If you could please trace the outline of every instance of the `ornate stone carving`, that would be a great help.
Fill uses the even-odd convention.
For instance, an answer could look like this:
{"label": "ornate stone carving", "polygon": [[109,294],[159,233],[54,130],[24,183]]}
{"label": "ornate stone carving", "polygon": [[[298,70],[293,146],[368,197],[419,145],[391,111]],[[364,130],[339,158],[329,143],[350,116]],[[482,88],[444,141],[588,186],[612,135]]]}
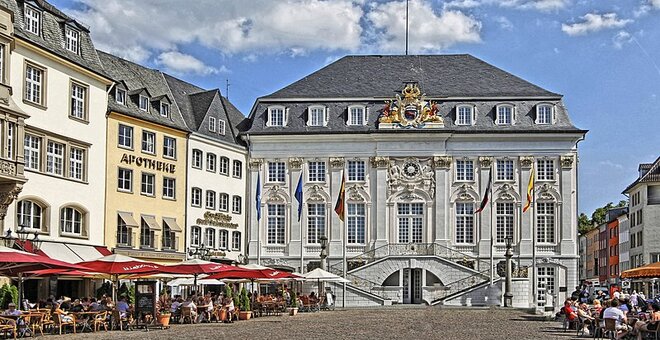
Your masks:
{"label": "ornate stone carving", "polygon": [[530,168],[535,160],[533,156],[521,156],[520,159],[520,163],[522,167]]}
{"label": "ornate stone carving", "polygon": [[324,193],[324,188],[318,184],[314,184],[309,190],[308,198],[307,199],[308,201],[317,202],[321,202],[325,201],[324,196],[322,193]]}
{"label": "ornate stone carving", "polygon": [[16,175],[16,165],[12,162],[4,160],[0,161],[0,173],[4,175],[9,175],[13,176]]}
{"label": "ornate stone carving", "polygon": [[293,158],[289,158],[289,165],[291,169],[299,169],[301,168],[304,161],[303,158],[299,158],[295,157]]}
{"label": "ornate stone carving", "polygon": [[557,197],[559,197],[560,196],[558,191],[551,185],[547,183],[545,183],[537,187],[538,197],[539,200],[553,201],[557,201]]}
{"label": "ornate stone carving", "polygon": [[285,195],[285,191],[282,189],[280,185],[273,185],[267,190],[266,195],[267,199],[266,200],[267,202],[280,203],[286,203]]}
{"label": "ornate stone carving", "polygon": [[292,267],[291,266],[287,260],[280,258],[266,258],[261,260],[261,264],[267,266]]}
{"label": "ornate stone carving", "polygon": [[501,185],[497,191],[499,200],[510,201],[515,201],[515,198],[516,199],[514,195],[515,191],[514,187],[507,183]]}
{"label": "ornate stone carving", "polygon": [[7,184],[0,186],[0,221],[5,219],[8,206],[14,202],[22,190],[22,183],[17,183],[15,184]]}
{"label": "ornate stone carving", "polygon": [[377,168],[385,168],[387,167],[389,163],[389,159],[388,157],[376,156],[375,157],[371,157],[370,160],[372,167]]}
{"label": "ornate stone carving", "polygon": [[250,169],[255,170],[256,170],[260,169],[262,162],[263,164],[263,159],[257,158],[253,158],[255,159],[250,159],[249,164]]}
{"label": "ornate stone carving", "polygon": [[387,192],[389,196],[403,190],[412,191],[417,188],[429,193],[429,197],[433,198],[435,194],[435,174],[432,168],[432,160],[428,159],[421,160],[413,157],[409,157],[404,159],[392,159],[389,163],[388,177],[387,184],[388,182]]}
{"label": "ornate stone carving", "polygon": [[331,167],[334,168],[343,168],[345,163],[345,162],[344,158],[340,157],[330,157],[329,162]]}
{"label": "ornate stone carving", "polygon": [[482,156],[478,158],[478,160],[481,167],[483,168],[487,168],[491,166],[493,159],[492,157]]}
{"label": "ornate stone carving", "polygon": [[408,128],[440,128],[444,127],[443,118],[438,115],[438,108],[436,102],[424,100],[424,96],[416,83],[407,83],[402,92],[403,98],[398,93],[395,100],[391,101],[387,101],[379,118],[379,129]]}
{"label": "ornate stone carving", "polygon": [[404,200],[413,201],[422,200],[424,199],[420,196],[413,193],[407,193],[400,196],[399,197],[400,199]]}
{"label": "ornate stone carving", "polygon": [[574,161],[574,157],[571,155],[564,155],[566,156],[561,156],[561,164],[563,168],[572,168]]}
{"label": "ornate stone carving", "polygon": [[435,168],[440,169],[449,169],[451,166],[452,161],[452,157],[450,156],[438,156],[434,157],[433,161]]}
{"label": "ornate stone carving", "polygon": [[562,265],[559,259],[551,258],[545,257],[547,258],[543,258],[537,259],[537,264],[551,264]]}
{"label": "ornate stone carving", "polygon": [[346,191],[347,196],[347,200],[352,201],[363,202],[366,200],[365,199],[360,192],[360,191],[364,191],[364,187],[360,185],[355,184],[353,185],[348,187]]}

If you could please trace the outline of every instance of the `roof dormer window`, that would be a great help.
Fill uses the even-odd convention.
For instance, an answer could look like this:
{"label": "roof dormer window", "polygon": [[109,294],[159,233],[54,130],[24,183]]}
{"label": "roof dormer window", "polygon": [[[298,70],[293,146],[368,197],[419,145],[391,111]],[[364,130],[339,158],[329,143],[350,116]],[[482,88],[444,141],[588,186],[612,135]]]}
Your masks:
{"label": "roof dormer window", "polygon": [[348,109],[348,114],[347,125],[351,126],[355,126],[366,125],[367,117],[367,110],[365,106],[350,106]]}
{"label": "roof dormer window", "polygon": [[121,88],[118,88],[118,86],[115,90],[115,101],[119,104],[125,105],[126,103],[126,90]]}
{"label": "roof dormer window", "polygon": [[26,4],[24,8],[24,29],[29,32],[36,35],[40,35],[41,31],[41,22],[42,12],[36,8],[32,6]]}
{"label": "roof dormer window", "polygon": [[474,106],[470,105],[459,105],[456,109],[456,119],[455,124],[461,126],[469,126],[474,125],[476,119],[475,114],[475,110]]}
{"label": "roof dormer window", "polygon": [[210,132],[216,132],[216,118],[214,117],[209,117],[209,123],[208,128]]}
{"label": "roof dormer window", "polygon": [[308,108],[308,117],[307,126],[316,126],[318,127],[327,125],[327,108],[323,106],[312,106]]}
{"label": "roof dormer window", "polygon": [[288,110],[281,106],[274,106],[268,108],[268,117],[267,126],[276,127],[281,127],[286,126],[287,120],[286,114]]}
{"label": "roof dormer window", "polygon": [[170,111],[170,105],[167,103],[161,101],[160,104],[160,115],[164,117],[169,117]]}
{"label": "roof dormer window", "polygon": [[539,104],[536,108],[536,124],[545,125],[553,124],[554,118],[554,106],[550,104]]}
{"label": "roof dormer window", "polygon": [[79,52],[80,42],[79,37],[80,39],[80,32],[72,27],[66,26],[65,31],[65,48],[71,52],[78,54]]}
{"label": "roof dormer window", "polygon": [[225,135],[226,133],[226,123],[224,120],[220,119],[218,121],[218,133],[221,135]]}
{"label": "roof dormer window", "polygon": [[496,107],[496,125],[513,125],[515,118],[515,110],[514,106],[507,104],[501,104]]}
{"label": "roof dormer window", "polygon": [[149,102],[149,98],[148,97],[143,95],[139,95],[139,109],[144,111],[148,111]]}

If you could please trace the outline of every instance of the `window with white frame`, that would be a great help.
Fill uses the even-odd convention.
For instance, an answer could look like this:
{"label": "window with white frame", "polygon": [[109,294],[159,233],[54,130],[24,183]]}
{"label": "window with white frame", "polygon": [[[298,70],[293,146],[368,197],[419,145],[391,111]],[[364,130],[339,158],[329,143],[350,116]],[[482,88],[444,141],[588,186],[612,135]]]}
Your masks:
{"label": "window with white frame", "polygon": [[557,293],[555,280],[556,276],[556,267],[537,267],[537,300],[538,306],[545,306],[546,302],[546,294],[553,295]]}
{"label": "window with white frame", "polygon": [[216,192],[211,190],[207,190],[206,193],[206,201],[205,205],[206,209],[208,209],[215,210],[216,206]]}
{"label": "window with white frame", "polygon": [[537,243],[555,243],[555,204],[552,202],[536,202],[536,221]]}
{"label": "window with white frame", "polygon": [[71,234],[79,236],[82,236],[84,228],[84,213],[78,209],[71,207],[63,207],[60,212],[60,232],[64,234]]}
{"label": "window with white frame", "polygon": [[151,230],[151,229],[149,225],[144,218],[141,219],[140,238],[140,245],[141,247],[150,248],[154,248],[155,231]]}
{"label": "window with white frame", "polygon": [[30,102],[36,104],[43,105],[44,101],[44,96],[43,91],[44,87],[43,85],[45,70],[28,63],[25,67],[26,72],[25,77],[25,99]]}
{"label": "window with white frame", "polygon": [[474,181],[474,164],[472,160],[456,160],[456,181]]}
{"label": "window with white frame", "polygon": [[24,226],[30,229],[41,229],[44,216],[43,216],[45,208],[41,205],[34,201],[28,200],[22,200],[17,203],[17,217],[18,225]]}
{"label": "window with white frame", "polygon": [[191,191],[191,205],[195,207],[201,207],[201,198],[202,190],[199,188],[194,187]]}
{"label": "window with white frame", "polygon": [[218,203],[218,210],[223,211],[228,211],[229,209],[229,195],[225,193],[221,193],[219,194]]}
{"label": "window with white frame", "polygon": [[499,125],[512,125],[514,121],[514,107],[511,105],[498,105],[496,111],[496,124]]}
{"label": "window with white frame", "polygon": [[498,159],[496,162],[496,177],[497,181],[514,181],[514,164],[513,160],[505,159]]}
{"label": "window with white frame", "polygon": [[348,108],[348,118],[347,125],[354,126],[365,125],[366,123],[366,108],[363,106],[353,106]]}
{"label": "window with white frame", "polygon": [[79,40],[80,35],[79,31],[71,27],[67,26],[65,30],[66,40],[65,44],[65,48],[70,51],[77,54],[79,53],[80,39]]}
{"label": "window with white frame", "polygon": [[365,204],[351,203],[347,203],[347,244],[364,244],[366,235],[365,236],[366,224],[366,208]]}
{"label": "window with white frame", "polygon": [[233,231],[232,234],[232,250],[240,250],[241,248],[241,232],[237,231]]}
{"label": "window with white frame", "polygon": [[285,182],[285,177],[286,173],[285,166],[285,162],[268,162],[268,182]]}
{"label": "window with white frame", "polygon": [[15,132],[14,134],[15,128],[15,123],[11,122],[7,122],[7,131],[5,140],[6,144],[5,143],[7,154],[7,158],[11,160],[13,160],[15,156],[14,157],[15,152],[14,141]]}
{"label": "window with white frame", "polygon": [[216,132],[217,128],[216,122],[216,118],[214,117],[209,117],[208,124],[208,130],[211,132]]}
{"label": "window with white frame", "polygon": [[86,109],[86,105],[87,87],[76,83],[71,83],[71,99],[70,116],[78,119],[85,120],[87,117]]}
{"label": "window with white frame", "polygon": [[226,133],[226,124],[225,120],[219,119],[218,122],[218,133],[221,135],[225,135]]}
{"label": "window with white frame", "polygon": [[361,160],[348,160],[348,181],[365,181],[365,162]]}
{"label": "window with white frame", "polygon": [[277,106],[279,107],[269,107],[268,110],[268,117],[267,126],[277,127],[281,127],[286,126],[285,107],[281,107]]}
{"label": "window with white frame", "polygon": [[313,107],[309,107],[308,112],[309,116],[308,117],[308,126],[317,126],[317,127],[326,125],[326,107],[314,106]]}
{"label": "window with white frame", "polygon": [[148,111],[149,103],[149,98],[143,95],[139,95],[139,99],[138,106],[139,104],[139,109],[143,111]]}
{"label": "window with white frame", "polygon": [[128,126],[121,124],[119,124],[118,129],[118,145],[121,147],[129,148],[133,149],[133,127]]}
{"label": "window with white frame", "polygon": [[229,158],[222,156],[224,157],[220,157],[219,166],[219,173],[223,175],[229,175]]}
{"label": "window with white frame", "polygon": [[514,203],[510,202],[497,202],[496,205],[496,243],[505,243],[506,238],[509,237],[513,238],[514,228]]}
{"label": "window with white frame", "polygon": [[201,227],[197,226],[192,226],[191,229],[190,244],[193,246],[199,246],[201,243]]}
{"label": "window with white frame", "polygon": [[236,195],[232,197],[232,213],[239,214],[241,214],[242,208],[242,197]]}
{"label": "window with white frame", "polygon": [[192,167],[194,168],[201,169],[202,167],[202,161],[203,153],[201,150],[195,149],[194,149],[192,153]]}
{"label": "window with white frame", "polygon": [[50,174],[61,176],[63,175],[64,159],[64,151],[65,147],[64,144],[48,140],[47,144],[46,161],[46,172]]}
{"label": "window with white frame", "polygon": [[326,163],[321,161],[310,161],[308,164],[308,181],[313,182],[325,182],[326,174]]}
{"label": "window with white frame", "polygon": [[221,249],[228,249],[228,244],[229,232],[226,230],[219,230],[219,241],[218,248]]}
{"label": "window with white frame", "polygon": [[155,194],[155,176],[154,174],[146,173],[142,173],[141,177],[141,194],[143,194],[149,196],[154,196]]}
{"label": "window with white frame", "polygon": [[24,8],[24,29],[29,32],[36,35],[40,35],[41,31],[41,20],[42,12],[35,8],[26,4]]}
{"label": "window with white frame", "polygon": [[131,192],[132,190],[132,175],[133,173],[131,169],[119,168],[118,171],[118,187],[117,187],[119,191]]}
{"label": "window with white frame", "polygon": [[419,243],[423,242],[423,219],[424,215],[423,210],[423,203],[397,203],[397,210],[398,234],[398,243]]}
{"label": "window with white frame", "polygon": [[457,202],[455,205],[455,238],[457,244],[474,244],[474,203],[470,202]]}
{"label": "window with white frame", "polygon": [[206,170],[211,172],[215,172],[216,170],[216,155],[211,153],[207,153],[206,158]]}
{"label": "window with white frame", "polygon": [[116,88],[115,93],[115,101],[119,104],[125,105],[126,103],[126,90],[121,88]]}
{"label": "window with white frame", "polygon": [[205,235],[204,240],[205,238],[205,244],[208,248],[215,249],[216,247],[216,242],[215,229],[211,228],[206,228],[205,231]]}
{"label": "window with white frame", "polygon": [[537,180],[554,180],[555,176],[554,175],[555,172],[554,167],[554,160],[548,159],[538,159],[537,162],[537,170],[536,168],[537,176]]}
{"label": "window with white frame", "polygon": [[146,153],[153,154],[155,154],[155,143],[156,137],[155,133],[143,130],[142,135],[142,148],[141,150]]}
{"label": "window with white frame", "polygon": [[242,162],[238,160],[234,160],[233,163],[233,167],[232,176],[235,178],[239,178],[239,180],[242,176]]}
{"label": "window with white frame", "polygon": [[326,213],[325,204],[311,203],[307,205],[308,209],[307,216],[307,243],[314,244],[320,243],[320,237],[325,235]]}
{"label": "window with white frame", "polygon": [[6,83],[6,67],[5,48],[5,44],[0,43],[0,83]]}
{"label": "window with white frame", "polygon": [[282,245],[285,244],[285,205],[281,204],[267,204],[267,244],[278,244]]}
{"label": "window with white frame", "polygon": [[29,134],[25,134],[24,141],[24,153],[25,169],[40,170],[41,148],[41,138]]}
{"label": "window with white frame", "polygon": [[163,180],[163,198],[171,199],[175,199],[175,184],[176,180],[173,178],[164,177]]}
{"label": "window with white frame", "polygon": [[75,147],[71,147],[69,151],[69,177],[73,179],[80,180],[84,180],[85,172],[85,168],[84,164],[85,160],[85,149]]}
{"label": "window with white frame", "polygon": [[176,248],[176,235],[167,224],[163,220],[162,244],[161,242],[162,248],[162,249],[173,250]]}
{"label": "window with white frame", "polygon": [[167,103],[161,101],[160,104],[160,109],[159,111],[161,116],[164,117],[169,117],[170,111],[170,105]]}
{"label": "window with white frame", "polygon": [[165,136],[164,135],[163,144],[163,156],[167,158],[172,158],[172,159],[176,158],[176,139],[171,137]]}
{"label": "window with white frame", "polygon": [[552,124],[553,122],[553,116],[554,106],[549,104],[539,104],[538,106],[537,104],[536,117],[536,124]]}
{"label": "window with white frame", "polygon": [[130,228],[122,218],[118,214],[117,219],[117,233],[116,237],[117,241],[117,246],[122,247],[131,246],[131,232],[132,228]]}
{"label": "window with white frame", "polygon": [[456,125],[466,126],[473,125],[474,111],[474,107],[469,105],[461,105],[456,108]]}

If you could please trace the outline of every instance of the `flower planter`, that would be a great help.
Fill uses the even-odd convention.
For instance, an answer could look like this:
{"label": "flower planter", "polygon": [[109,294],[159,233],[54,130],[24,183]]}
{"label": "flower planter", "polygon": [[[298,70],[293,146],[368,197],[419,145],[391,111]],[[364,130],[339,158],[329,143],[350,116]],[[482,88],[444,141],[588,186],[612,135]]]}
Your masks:
{"label": "flower planter", "polygon": [[168,327],[170,323],[170,320],[171,314],[160,314],[158,317],[158,323],[163,326],[166,327]]}
{"label": "flower planter", "polygon": [[252,314],[252,312],[250,311],[240,311],[239,314],[239,320],[249,320],[251,318]]}
{"label": "flower planter", "polygon": [[289,308],[289,315],[291,316],[295,316],[297,314],[298,310],[298,308]]}
{"label": "flower planter", "polygon": [[227,320],[227,311],[225,309],[221,309],[219,313],[219,320],[217,320],[221,322],[228,321],[230,320]]}

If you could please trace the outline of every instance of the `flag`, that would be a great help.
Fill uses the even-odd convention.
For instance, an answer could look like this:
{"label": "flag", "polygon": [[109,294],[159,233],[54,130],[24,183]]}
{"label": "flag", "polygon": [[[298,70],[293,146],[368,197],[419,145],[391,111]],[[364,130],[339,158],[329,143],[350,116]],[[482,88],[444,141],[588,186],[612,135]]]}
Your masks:
{"label": "flag", "polygon": [[344,221],[345,215],[344,196],[345,198],[345,175],[346,174],[342,173],[342,179],[339,193],[335,207],[335,211],[338,215],[340,219],[340,220]]}
{"label": "flag", "polygon": [[475,213],[476,214],[481,212],[486,206],[489,200],[489,196],[491,192],[492,178],[492,168],[491,170],[488,183],[484,193],[484,195],[479,208]]}
{"label": "flag", "polygon": [[530,175],[527,191],[527,200],[525,205],[523,209],[523,213],[527,211],[531,205],[532,203],[532,198],[534,187],[534,169],[532,168]]}
{"label": "flag", "polygon": [[303,178],[303,173],[301,172],[300,176],[295,193],[295,198],[298,202],[298,221],[300,221],[302,212],[303,198],[302,184]]}
{"label": "flag", "polygon": [[260,177],[260,173],[258,173],[256,188],[255,202],[257,215],[257,221],[260,221],[261,213],[261,192]]}

